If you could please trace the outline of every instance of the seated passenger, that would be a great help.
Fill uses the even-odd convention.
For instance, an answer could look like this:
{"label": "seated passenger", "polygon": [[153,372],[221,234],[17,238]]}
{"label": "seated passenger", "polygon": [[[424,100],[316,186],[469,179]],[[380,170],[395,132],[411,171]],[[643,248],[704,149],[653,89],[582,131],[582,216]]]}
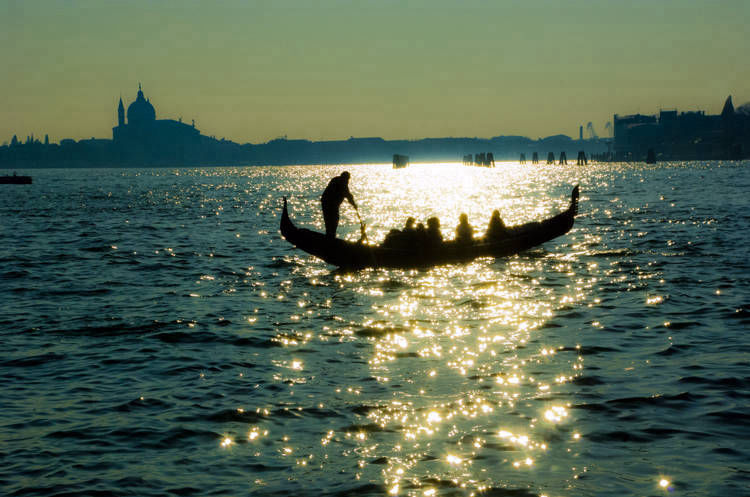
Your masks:
{"label": "seated passenger", "polygon": [[416,232],[414,225],[416,220],[413,217],[409,217],[406,222],[403,230],[391,229],[385,238],[383,244],[390,248],[402,248],[410,244],[415,242]]}
{"label": "seated passenger", "polygon": [[506,237],[507,235],[507,229],[504,223],[500,217],[499,210],[494,210],[490,219],[485,238],[488,241],[496,241]]}
{"label": "seated passenger", "polygon": [[456,229],[456,241],[459,243],[471,243],[473,239],[473,230],[472,226],[468,222],[468,218],[466,214],[462,213],[459,217],[459,223]]}
{"label": "seated passenger", "polygon": [[425,227],[423,223],[418,223],[410,240],[419,245],[425,245],[427,238],[427,232]]}
{"label": "seated passenger", "polygon": [[403,231],[405,233],[413,233],[415,229],[415,219],[412,217],[408,217],[405,224]]}
{"label": "seated passenger", "polygon": [[439,245],[442,241],[442,235],[440,231],[440,223],[438,217],[432,217],[427,220],[427,233],[426,231],[427,239],[427,244],[433,247]]}
{"label": "seated passenger", "polygon": [[399,244],[401,238],[402,238],[403,234],[400,230],[396,229],[391,229],[386,236],[382,244],[385,246],[393,247]]}

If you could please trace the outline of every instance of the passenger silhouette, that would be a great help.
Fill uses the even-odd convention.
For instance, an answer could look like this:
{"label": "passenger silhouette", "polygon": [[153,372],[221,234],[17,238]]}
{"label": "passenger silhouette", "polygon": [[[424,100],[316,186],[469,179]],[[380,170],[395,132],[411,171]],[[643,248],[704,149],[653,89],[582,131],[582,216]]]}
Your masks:
{"label": "passenger silhouette", "polygon": [[424,224],[420,222],[418,223],[414,232],[409,238],[409,239],[419,247],[424,246],[427,241],[427,231]]}
{"label": "passenger silhouette", "polygon": [[434,247],[439,245],[442,241],[442,235],[440,231],[440,223],[438,217],[432,217],[427,220],[427,243],[430,247]]}
{"label": "passenger silhouette", "polygon": [[387,233],[383,243],[384,246],[393,247],[399,244],[401,240],[403,234],[400,230],[396,229],[392,229]]}
{"label": "passenger silhouette", "polygon": [[496,241],[503,238],[507,235],[507,229],[505,225],[500,216],[499,210],[494,210],[490,219],[485,237],[486,241]]}
{"label": "passenger silhouette", "polygon": [[335,238],[340,216],[339,209],[342,202],[346,199],[356,210],[357,206],[350,191],[348,186],[350,175],[349,171],[345,171],[340,175],[331,179],[321,197],[321,201],[326,231],[326,236],[330,238]]}
{"label": "passenger silhouette", "polygon": [[408,217],[405,223],[405,225],[403,231],[405,233],[409,233],[413,234],[415,230],[415,219],[412,217]]}
{"label": "passenger silhouette", "polygon": [[472,226],[468,222],[468,218],[466,214],[462,213],[459,217],[459,223],[456,229],[456,241],[460,243],[471,243],[473,239],[473,230]]}
{"label": "passenger silhouette", "polygon": [[[405,223],[403,230],[391,229],[385,238],[383,244],[392,248],[407,248],[416,243],[422,243],[418,234],[418,228],[415,224],[415,218],[411,217],[408,217]],[[424,230],[424,226],[422,224],[422,230]]]}

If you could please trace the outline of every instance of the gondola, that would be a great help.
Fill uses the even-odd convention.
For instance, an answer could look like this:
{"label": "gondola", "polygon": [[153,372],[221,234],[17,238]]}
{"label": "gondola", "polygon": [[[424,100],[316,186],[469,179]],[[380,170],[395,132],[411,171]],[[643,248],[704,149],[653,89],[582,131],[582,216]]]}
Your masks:
{"label": "gondola", "polygon": [[0,176],[0,184],[32,184],[32,178],[29,176],[19,176],[14,173],[12,176]]}
{"label": "gondola", "polygon": [[470,243],[458,243],[453,240],[445,241],[435,246],[416,246],[400,248],[394,248],[329,238],[323,233],[296,227],[289,217],[286,197],[284,201],[280,224],[281,235],[294,246],[331,264],[345,270],[353,270],[365,268],[418,268],[469,261],[479,257],[503,257],[513,255],[541,244],[567,233],[573,226],[578,204],[579,189],[576,185],[572,190],[570,206],[563,212],[540,222],[533,222],[507,228],[507,236],[495,241],[487,241],[479,238]]}

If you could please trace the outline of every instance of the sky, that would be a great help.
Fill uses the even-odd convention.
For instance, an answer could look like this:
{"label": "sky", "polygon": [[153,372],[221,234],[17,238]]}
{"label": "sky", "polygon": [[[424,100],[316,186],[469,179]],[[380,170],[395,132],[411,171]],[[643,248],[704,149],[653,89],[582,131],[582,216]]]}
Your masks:
{"label": "sky", "polygon": [[748,0],[461,0],[392,0],[148,1],[0,0],[0,143],[32,134],[57,142],[63,138],[111,138],[120,96],[126,106],[135,99],[139,81],[160,119],[194,120],[201,133],[242,143],[262,143],[284,135],[291,139],[329,140],[378,136],[388,139],[416,139],[428,137],[465,137],[578,135],[578,127],[591,122],[601,136],[613,114],[656,113],[661,109],[701,110],[718,115],[728,94],[737,106],[750,100],[750,38],[745,32],[750,13]]}

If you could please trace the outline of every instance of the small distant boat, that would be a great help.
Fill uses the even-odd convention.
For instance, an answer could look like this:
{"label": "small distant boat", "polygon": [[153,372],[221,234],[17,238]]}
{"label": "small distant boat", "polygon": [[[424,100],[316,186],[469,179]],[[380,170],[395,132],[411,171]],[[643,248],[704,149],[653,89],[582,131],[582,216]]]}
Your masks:
{"label": "small distant boat", "polygon": [[415,268],[470,261],[479,257],[503,257],[513,255],[544,243],[565,234],[572,228],[577,211],[579,195],[579,189],[576,185],[572,192],[569,207],[560,214],[539,222],[533,222],[507,228],[507,236],[495,241],[487,241],[481,238],[469,243],[459,243],[454,240],[444,241],[435,246],[415,246],[407,248],[393,248],[380,245],[371,245],[334,238],[327,238],[325,234],[294,226],[289,216],[285,197],[280,224],[281,235],[289,242],[298,248],[321,259],[330,264],[346,270],[352,270],[364,268]]}
{"label": "small distant boat", "polygon": [[32,177],[28,176],[20,176],[15,173],[11,176],[0,176],[0,184],[32,184]]}
{"label": "small distant boat", "polygon": [[393,167],[394,169],[407,167],[410,163],[409,156],[397,154],[393,154]]}
{"label": "small distant boat", "polygon": [[647,153],[646,162],[648,164],[655,164],[656,162],[656,157],[655,152],[653,148],[649,148]]}

